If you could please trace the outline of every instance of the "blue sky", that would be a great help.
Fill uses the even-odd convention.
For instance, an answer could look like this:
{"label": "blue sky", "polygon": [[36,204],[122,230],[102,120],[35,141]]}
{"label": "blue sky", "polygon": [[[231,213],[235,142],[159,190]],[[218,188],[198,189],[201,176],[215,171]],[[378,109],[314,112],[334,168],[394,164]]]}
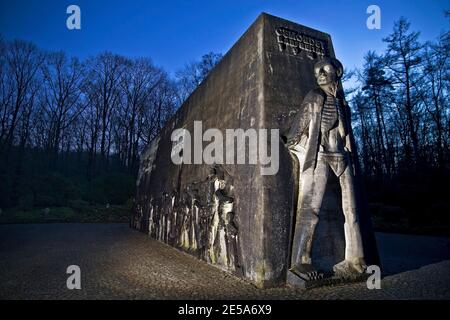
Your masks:
{"label": "blue sky", "polygon": [[[18,0],[10,1],[0,0],[0,31],[6,39],[18,38],[32,41],[42,48],[50,50],[63,50],[69,54],[83,58],[107,50],[130,57],[145,56],[151,57],[156,65],[161,66],[173,74],[187,62],[198,58],[210,51],[225,53],[242,34],[261,12],[266,12],[331,34],[337,56],[349,69],[362,65],[364,54],[369,50],[383,51],[384,46],[381,39],[391,32],[394,21],[401,16],[407,17],[412,23],[412,29],[420,31],[422,40],[434,39],[440,32],[449,29],[449,23],[442,12],[446,9],[450,9],[450,1],[446,0],[391,1],[293,0],[228,0],[190,1],[172,0],[158,1],[146,0],[110,1],[80,0]],[[66,9],[71,3],[81,7],[82,30],[69,31],[66,27]],[[370,30],[366,28],[367,7],[372,4],[377,4],[381,9],[381,30]]]}

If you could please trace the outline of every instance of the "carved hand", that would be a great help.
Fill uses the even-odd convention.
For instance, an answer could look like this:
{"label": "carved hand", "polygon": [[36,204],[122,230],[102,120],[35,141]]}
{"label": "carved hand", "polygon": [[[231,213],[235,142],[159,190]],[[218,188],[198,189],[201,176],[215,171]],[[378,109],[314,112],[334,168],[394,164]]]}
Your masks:
{"label": "carved hand", "polygon": [[349,135],[348,134],[345,138],[345,147],[344,147],[347,152],[352,153],[351,143]]}

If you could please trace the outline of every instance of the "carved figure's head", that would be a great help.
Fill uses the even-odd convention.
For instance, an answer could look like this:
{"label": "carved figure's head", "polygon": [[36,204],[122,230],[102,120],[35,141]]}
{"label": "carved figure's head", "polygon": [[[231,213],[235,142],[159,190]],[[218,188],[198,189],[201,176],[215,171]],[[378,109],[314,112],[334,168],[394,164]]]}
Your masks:
{"label": "carved figure's head", "polygon": [[225,180],[219,179],[216,182],[216,190],[224,190],[226,186],[226,184]]}
{"label": "carved figure's head", "polygon": [[343,67],[340,61],[334,58],[326,57],[319,61],[314,65],[314,72],[318,85],[321,86],[330,84],[335,83],[342,77],[343,73]]}

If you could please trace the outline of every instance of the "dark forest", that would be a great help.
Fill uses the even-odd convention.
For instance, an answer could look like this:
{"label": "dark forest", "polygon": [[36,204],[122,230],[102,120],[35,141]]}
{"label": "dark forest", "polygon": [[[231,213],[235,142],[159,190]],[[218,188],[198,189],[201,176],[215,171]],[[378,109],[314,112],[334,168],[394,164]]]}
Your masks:
{"label": "dark forest", "polygon": [[[133,201],[140,154],[189,95],[202,81],[221,58],[221,54],[207,53],[197,61],[189,62],[173,76],[154,64],[150,57],[133,59],[107,52],[82,60],[62,52],[47,52],[30,42],[4,39],[0,37],[0,222],[127,221]],[[436,35],[435,41],[422,43],[412,25],[406,18],[400,18],[385,41],[385,52],[366,52],[363,68],[356,70],[346,70],[344,85],[352,113],[355,134],[373,221],[376,229],[386,231],[429,233],[450,233],[449,205],[448,201],[450,122],[449,106],[450,70],[449,65],[450,33]]]}

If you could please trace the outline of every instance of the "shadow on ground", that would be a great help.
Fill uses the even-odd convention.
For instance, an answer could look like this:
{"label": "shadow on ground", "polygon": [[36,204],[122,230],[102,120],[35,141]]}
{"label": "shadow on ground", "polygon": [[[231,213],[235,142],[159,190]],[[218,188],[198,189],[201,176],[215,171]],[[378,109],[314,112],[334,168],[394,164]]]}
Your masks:
{"label": "shadow on ground", "polygon": [[437,263],[446,260],[450,260],[450,237],[442,237],[411,235],[384,233],[376,233],[377,242],[379,250],[383,273],[385,275],[391,275],[420,268],[427,265]]}

